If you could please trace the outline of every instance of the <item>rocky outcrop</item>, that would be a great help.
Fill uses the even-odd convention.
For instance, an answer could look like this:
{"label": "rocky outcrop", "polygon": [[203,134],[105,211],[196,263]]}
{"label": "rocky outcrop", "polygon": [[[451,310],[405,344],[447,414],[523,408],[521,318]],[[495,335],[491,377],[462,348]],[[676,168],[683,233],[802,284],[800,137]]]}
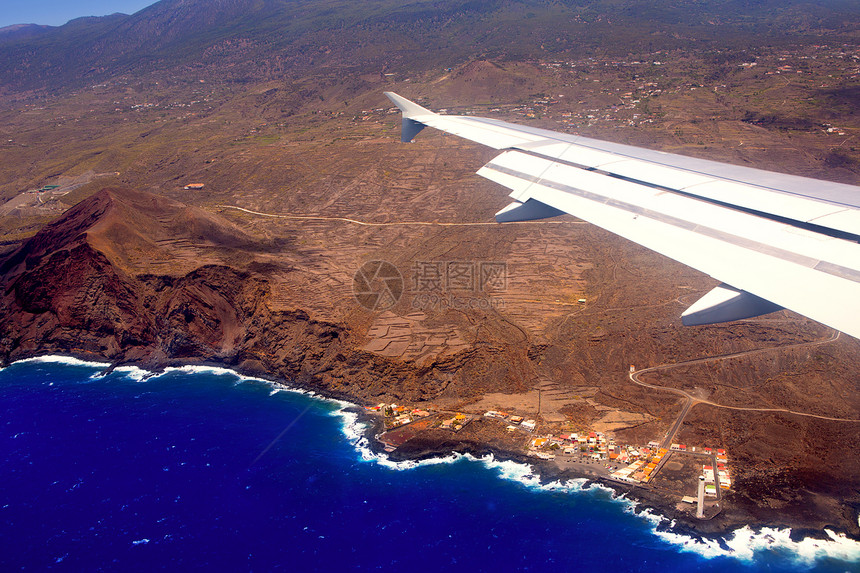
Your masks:
{"label": "rocky outcrop", "polygon": [[[218,263],[215,254],[227,252],[234,258],[237,249],[265,251],[268,245],[255,243],[230,223],[208,213],[159,196],[123,189],[105,189],[76,206],[2,260],[2,310],[0,356],[4,363],[36,354],[56,353],[105,358],[115,363],[134,362],[154,369],[177,363],[219,363],[253,374],[296,381],[327,394],[359,401],[385,398],[418,401],[440,395],[467,361],[476,367],[492,362],[492,350],[469,350],[417,366],[355,349],[345,325],[316,320],[302,310],[272,311],[266,303],[272,292],[266,274],[254,271],[265,266],[252,262],[244,269]],[[171,259],[163,274],[137,272],[142,251],[152,260]],[[189,262],[170,250],[170,245],[190,245],[204,253]],[[175,272],[193,266],[189,272]]]}

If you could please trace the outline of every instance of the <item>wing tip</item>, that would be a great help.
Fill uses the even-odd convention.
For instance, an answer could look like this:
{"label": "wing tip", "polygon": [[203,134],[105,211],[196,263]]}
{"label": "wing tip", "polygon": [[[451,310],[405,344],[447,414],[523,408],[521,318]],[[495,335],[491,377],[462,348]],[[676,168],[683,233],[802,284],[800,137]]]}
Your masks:
{"label": "wing tip", "polygon": [[382,93],[397,106],[403,114],[403,118],[411,118],[412,116],[423,115],[436,115],[430,111],[415,103],[393,92],[386,91]]}

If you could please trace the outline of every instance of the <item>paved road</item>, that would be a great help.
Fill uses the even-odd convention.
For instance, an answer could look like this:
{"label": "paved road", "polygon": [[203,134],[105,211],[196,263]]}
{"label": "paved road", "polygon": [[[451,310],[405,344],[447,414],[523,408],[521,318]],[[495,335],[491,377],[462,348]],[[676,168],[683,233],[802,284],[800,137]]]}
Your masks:
{"label": "paved road", "polygon": [[681,411],[676,420],[669,429],[661,444],[661,448],[669,449],[674,438],[687,414],[696,401],[688,396],[686,399]]}

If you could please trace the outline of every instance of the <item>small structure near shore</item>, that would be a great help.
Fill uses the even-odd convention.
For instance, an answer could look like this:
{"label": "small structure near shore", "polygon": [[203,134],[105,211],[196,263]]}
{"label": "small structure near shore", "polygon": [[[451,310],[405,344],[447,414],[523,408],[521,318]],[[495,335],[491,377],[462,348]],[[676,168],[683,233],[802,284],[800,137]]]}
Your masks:
{"label": "small structure near shore", "polygon": [[704,508],[705,486],[705,476],[702,474],[699,478],[698,488],[697,503],[697,512],[696,517],[701,520],[704,516]]}

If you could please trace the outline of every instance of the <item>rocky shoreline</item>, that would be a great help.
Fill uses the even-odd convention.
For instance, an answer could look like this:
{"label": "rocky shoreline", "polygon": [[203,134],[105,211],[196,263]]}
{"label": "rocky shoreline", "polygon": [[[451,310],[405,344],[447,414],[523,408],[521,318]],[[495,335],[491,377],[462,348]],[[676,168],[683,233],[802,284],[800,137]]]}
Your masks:
{"label": "rocky shoreline", "polygon": [[[441,431],[413,438],[393,451],[387,451],[384,443],[378,439],[384,428],[382,418],[367,411],[361,404],[366,401],[343,392],[332,391],[310,381],[289,384],[273,381],[270,373],[210,360],[167,360],[156,364],[151,361],[122,360],[111,362],[104,372],[108,373],[121,366],[135,366],[156,373],[170,367],[194,366],[227,368],[241,375],[261,378],[288,387],[312,392],[322,398],[350,403],[344,410],[356,414],[368,447],[375,455],[383,456],[394,462],[420,461],[447,457],[454,453],[480,458],[490,455],[499,462],[510,461],[530,466],[542,485],[584,479],[583,488],[588,488],[593,484],[612,490],[615,496],[623,497],[636,504],[636,513],[649,512],[662,518],[656,526],[657,531],[667,531],[705,542],[712,542],[725,546],[725,541],[741,528],[747,527],[756,533],[766,529],[789,529],[792,542],[808,538],[826,541],[832,539],[827,531],[854,540],[860,540],[860,529],[819,521],[813,523],[794,517],[789,513],[765,510],[735,495],[726,498],[720,513],[713,519],[699,520],[676,508],[676,501],[654,490],[584,473],[560,468],[555,462],[528,456],[525,452],[499,447],[488,442],[459,438],[453,432]],[[59,353],[53,350],[16,357],[15,361],[51,355],[61,355],[92,362],[108,362],[101,356],[88,353]],[[4,361],[0,367],[7,367],[10,362]]]}
{"label": "rocky shoreline", "polygon": [[531,466],[542,484],[579,479],[585,479],[584,488],[594,483],[607,488],[637,504],[637,513],[648,510],[664,518],[657,527],[695,538],[719,543],[739,529],[746,527],[758,532],[764,528],[782,529],[790,527],[792,540],[798,541],[805,538],[830,540],[826,530],[860,541],[860,531],[834,523],[818,523],[814,525],[781,512],[767,511],[734,495],[727,496],[719,514],[712,519],[700,520],[676,508],[677,501],[652,489],[562,468],[552,461],[530,457],[524,452],[501,448],[487,443],[468,440],[458,440],[453,433],[448,438],[428,437],[415,437],[390,453],[377,438],[383,428],[379,417],[362,411],[359,418],[366,426],[364,437],[374,452],[396,462],[415,461],[446,457],[455,452],[481,458],[491,454],[497,461],[511,461]]}
{"label": "rocky shoreline", "polygon": [[[489,338],[455,353],[443,353],[418,363],[386,357],[363,349],[363,341],[355,324],[319,319],[300,308],[273,309],[271,305],[274,266],[250,263],[237,269],[223,261],[274,248],[222,220],[169,199],[135,191],[107,189],[82,202],[19,247],[0,258],[2,317],[0,321],[0,360],[2,364],[39,355],[54,354],[108,362],[111,368],[132,364],[155,372],[171,366],[195,365],[225,367],[249,376],[287,381],[323,396],[363,406],[385,401],[425,406],[442,397],[450,404],[467,403],[491,392],[513,395],[530,389],[521,373],[531,361],[540,360],[543,350],[510,345],[504,338]],[[755,482],[757,475],[771,476],[759,468],[750,468],[751,478],[728,497],[718,517],[702,523],[675,509],[676,499],[669,500],[655,492],[606,480],[598,481],[700,535],[725,535],[742,526],[789,528],[822,538],[826,528],[860,540],[857,515],[860,503],[851,482],[834,473],[802,474],[794,483]],[[595,479],[524,455],[524,451],[492,436],[430,432],[411,439],[388,456],[392,459],[419,459],[448,455],[452,451],[528,463],[547,481],[575,478]],[[118,250],[119,238],[133,237],[139,251],[172,258],[173,274],[142,273],[134,250]],[[189,229],[205,229],[213,243],[230,247],[212,247]],[[183,240],[167,254],[153,244]],[[755,452],[765,465],[773,466],[769,451]],[[376,430],[370,428],[367,440],[376,447]],[[829,478],[828,489],[821,488],[821,476]]]}

